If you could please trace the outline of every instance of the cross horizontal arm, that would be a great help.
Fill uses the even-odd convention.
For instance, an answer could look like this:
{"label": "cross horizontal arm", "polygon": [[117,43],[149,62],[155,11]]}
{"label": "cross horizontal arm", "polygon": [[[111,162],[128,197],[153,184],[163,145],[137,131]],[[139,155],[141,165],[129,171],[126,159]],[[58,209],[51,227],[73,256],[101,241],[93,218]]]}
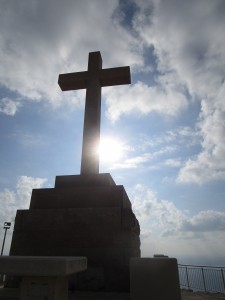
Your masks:
{"label": "cross horizontal arm", "polygon": [[129,84],[131,83],[130,68],[129,66],[125,67],[122,67],[105,69],[99,70],[100,83],[102,87],[107,86],[121,85],[125,84]]}
{"label": "cross horizontal arm", "polygon": [[62,91],[75,90],[81,89],[85,89],[87,87],[88,71],[83,71],[85,72],[66,73],[68,74],[60,74],[58,79],[58,83]]}
{"label": "cross horizontal arm", "polygon": [[[127,84],[131,84],[130,67],[126,66],[128,67],[122,67],[105,69],[101,69],[97,71],[97,72],[100,82],[101,87],[110,86]],[[63,74],[60,74],[58,79],[58,83],[62,91],[76,90],[81,89],[85,89],[87,86],[87,82],[90,78],[91,74],[87,71],[83,71],[85,72],[79,72]]]}

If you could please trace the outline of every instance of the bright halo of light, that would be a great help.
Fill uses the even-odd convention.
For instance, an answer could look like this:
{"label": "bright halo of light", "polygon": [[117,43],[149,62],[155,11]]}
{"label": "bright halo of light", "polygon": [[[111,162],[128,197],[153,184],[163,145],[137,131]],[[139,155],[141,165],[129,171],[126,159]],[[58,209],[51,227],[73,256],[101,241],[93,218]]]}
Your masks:
{"label": "bright halo of light", "polygon": [[124,149],[123,144],[118,140],[114,138],[108,137],[104,137],[100,140],[98,152],[99,156],[101,162],[108,163],[112,163],[117,161],[122,157]]}

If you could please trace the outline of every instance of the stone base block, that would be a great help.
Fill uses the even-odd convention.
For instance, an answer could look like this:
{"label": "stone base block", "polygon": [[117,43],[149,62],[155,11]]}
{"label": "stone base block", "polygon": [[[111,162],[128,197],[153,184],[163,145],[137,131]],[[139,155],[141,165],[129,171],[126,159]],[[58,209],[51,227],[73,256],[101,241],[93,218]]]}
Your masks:
{"label": "stone base block", "polygon": [[130,292],[131,300],[169,300],[167,299],[176,300],[181,300],[177,260],[174,258],[164,258],[132,258],[130,262]]}

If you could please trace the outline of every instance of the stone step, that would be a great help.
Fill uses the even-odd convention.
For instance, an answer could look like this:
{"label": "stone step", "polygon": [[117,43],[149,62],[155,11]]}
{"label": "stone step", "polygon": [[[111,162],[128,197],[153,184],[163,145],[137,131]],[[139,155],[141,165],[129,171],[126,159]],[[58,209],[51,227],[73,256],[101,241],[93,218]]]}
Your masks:
{"label": "stone step", "polygon": [[106,207],[116,207],[131,208],[131,203],[127,195],[123,186],[104,186],[102,187],[92,187],[60,188],[38,189],[33,189],[30,205],[30,209],[45,209],[78,208]]}

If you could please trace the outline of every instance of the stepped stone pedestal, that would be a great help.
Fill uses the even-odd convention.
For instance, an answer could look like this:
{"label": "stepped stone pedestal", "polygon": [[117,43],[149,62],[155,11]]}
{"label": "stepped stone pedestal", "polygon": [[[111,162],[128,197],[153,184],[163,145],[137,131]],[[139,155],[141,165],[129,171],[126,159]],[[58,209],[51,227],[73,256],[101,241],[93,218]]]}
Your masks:
{"label": "stepped stone pedestal", "polygon": [[84,290],[129,291],[129,262],[131,257],[140,257],[140,241],[139,237],[140,231],[139,224],[132,210],[131,203],[127,195],[123,186],[115,184],[110,174],[100,174],[61,176],[56,176],[55,188],[33,190],[29,210],[18,210],[17,212],[10,254],[16,256],[83,256],[88,258],[88,267],[86,271],[70,277],[70,287],[77,289]]}

